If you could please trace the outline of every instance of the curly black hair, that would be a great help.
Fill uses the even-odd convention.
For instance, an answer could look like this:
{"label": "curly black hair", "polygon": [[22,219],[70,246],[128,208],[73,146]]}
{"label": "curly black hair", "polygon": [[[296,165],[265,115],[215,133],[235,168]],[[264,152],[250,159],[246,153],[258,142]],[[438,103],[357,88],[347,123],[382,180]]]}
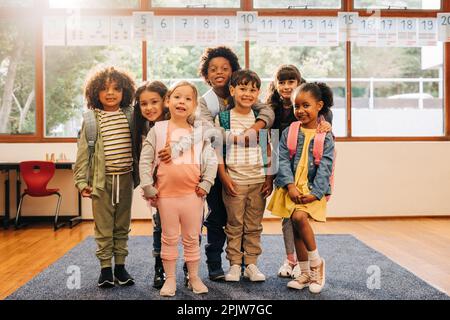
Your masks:
{"label": "curly black hair", "polygon": [[206,48],[200,59],[199,70],[198,70],[200,77],[201,75],[208,84],[209,84],[207,79],[208,75],[208,70],[209,64],[211,60],[218,57],[222,57],[228,60],[231,66],[233,72],[237,71],[241,69],[238,59],[237,55],[228,47],[224,46],[214,47]]}
{"label": "curly black hair", "polygon": [[132,103],[135,90],[135,83],[132,76],[125,71],[111,66],[99,69],[93,69],[87,78],[84,90],[84,95],[86,99],[88,109],[103,109],[103,106],[100,101],[99,96],[100,91],[105,89],[107,84],[112,81],[116,82],[118,87],[122,90],[123,96],[119,106],[123,108],[129,107]]}
{"label": "curly black hair", "polygon": [[325,83],[319,82],[313,82],[309,83],[305,83],[295,89],[291,97],[293,105],[297,96],[301,92],[308,92],[318,101],[323,101],[323,108],[319,111],[319,115],[326,115],[329,113],[330,109],[334,104],[333,96],[333,92],[331,88]]}

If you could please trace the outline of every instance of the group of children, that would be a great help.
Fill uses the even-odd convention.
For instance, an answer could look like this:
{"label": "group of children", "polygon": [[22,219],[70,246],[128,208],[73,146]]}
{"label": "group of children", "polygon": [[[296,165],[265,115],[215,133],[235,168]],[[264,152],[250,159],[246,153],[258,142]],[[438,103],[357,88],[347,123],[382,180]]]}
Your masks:
{"label": "group of children", "polygon": [[[121,285],[132,285],[135,281],[125,268],[125,259],[128,253],[127,243],[131,217],[131,200],[134,187],[141,185],[144,200],[156,209],[153,217],[154,229],[153,254],[155,258],[155,274],[153,286],[160,289],[161,296],[174,296],[176,292],[176,272],[177,248],[180,229],[184,251],[186,285],[196,294],[208,293],[208,289],[198,275],[202,225],[207,226],[207,243],[205,247],[209,277],[213,281],[239,281],[242,275],[252,281],[265,281],[265,275],[257,268],[257,261],[262,251],[261,244],[262,222],[267,199],[272,193],[274,184],[276,189],[267,208],[272,213],[283,218],[282,227],[287,259],[280,268],[278,276],[294,278],[287,286],[298,290],[308,286],[311,292],[320,292],[325,283],[325,261],[320,257],[308,218],[325,221],[327,195],[331,194],[330,183],[334,158],[334,141],[331,131],[333,97],[331,89],[323,83],[307,83],[294,65],[283,65],[276,72],[266,103],[259,102],[261,80],[255,72],[241,69],[236,55],[230,48],[222,47],[207,48],[201,58],[199,73],[212,88],[200,98],[196,86],[186,81],[177,82],[169,89],[159,81],[147,82],[136,90],[132,79],[127,73],[111,67],[100,70],[90,76],[85,89],[85,96],[91,117],[85,117],[79,139],[75,175],[75,184],[83,196],[92,198],[97,254],[101,267],[98,287],[114,287],[114,278]],[[316,134],[326,132],[321,161],[314,163],[313,149]],[[227,240],[226,254],[231,266],[225,274],[220,258]],[[278,148],[273,148],[276,135],[269,135],[269,128],[282,131]],[[205,221],[203,211],[205,198],[209,209]],[[290,132],[297,122],[295,137]],[[92,127],[97,127],[92,139]]]}

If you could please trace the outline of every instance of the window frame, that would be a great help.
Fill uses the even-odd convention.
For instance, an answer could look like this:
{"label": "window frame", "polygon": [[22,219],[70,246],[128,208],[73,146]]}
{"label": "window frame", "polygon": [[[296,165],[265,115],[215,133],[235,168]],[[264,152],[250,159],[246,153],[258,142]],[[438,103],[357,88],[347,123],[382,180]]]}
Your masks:
{"label": "window frame", "polygon": [[[45,15],[67,14],[67,9],[50,9],[47,0],[35,1],[34,7],[3,8],[0,12],[0,17],[22,17],[34,19],[39,26],[34,32],[35,38],[35,80],[36,130],[34,134],[22,135],[0,134],[0,143],[16,143],[20,142],[49,143],[76,142],[76,138],[45,137],[45,126],[44,91],[45,83],[43,31],[43,20]],[[81,9],[80,13],[84,15],[132,15],[132,12],[143,11],[152,11],[156,15],[169,15],[180,16],[184,15],[207,16],[215,15],[220,16],[234,15],[239,11],[258,11],[258,16],[337,16],[338,12],[358,12],[360,16],[371,16],[367,9],[354,9],[353,0],[342,0],[341,9],[253,9],[253,0],[241,0],[241,8],[152,8],[150,0],[140,0],[140,8],[132,9]],[[351,42],[346,42],[346,61],[346,136],[337,138],[337,141],[353,142],[407,141],[450,141],[450,42],[444,43],[444,99],[443,103],[444,119],[444,131],[443,136],[420,137],[411,136],[405,137],[352,137],[352,101],[351,84],[352,79],[351,70]],[[450,1],[441,1],[441,10],[401,9],[380,9],[382,17],[407,17],[411,18],[430,17],[435,17],[437,13],[450,12]],[[141,41],[142,53],[142,69],[143,81],[147,80],[148,72],[147,41]],[[243,66],[248,68],[250,64],[250,41],[244,41],[245,59]]]}

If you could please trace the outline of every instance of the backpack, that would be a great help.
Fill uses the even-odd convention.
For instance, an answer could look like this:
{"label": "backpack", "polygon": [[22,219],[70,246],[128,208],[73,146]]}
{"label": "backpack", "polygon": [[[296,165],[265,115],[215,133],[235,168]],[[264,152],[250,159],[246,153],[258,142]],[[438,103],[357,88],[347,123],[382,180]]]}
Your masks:
{"label": "backpack", "polygon": [[[263,165],[266,172],[269,164],[269,161],[267,153],[267,147],[268,137],[267,135],[263,135],[260,139],[259,144],[260,144],[263,160]],[[218,115],[219,122],[220,126],[226,130],[230,130],[231,127],[230,112],[228,109],[227,111],[219,112]],[[224,143],[223,150],[223,156],[224,160],[226,158],[227,144],[228,143]],[[252,110],[254,114],[255,118],[257,118],[259,113],[257,111],[253,110]]]}
{"label": "backpack", "polygon": [[[289,155],[290,161],[295,156],[297,149],[298,134],[301,126],[301,121],[296,121],[290,124],[288,131],[287,146],[289,151]],[[313,150],[314,164],[319,167],[323,155],[325,138],[327,133],[315,133]],[[334,174],[336,154],[336,150],[334,150],[334,159],[332,166],[332,170],[330,178],[330,182],[331,190],[335,189],[334,188]],[[329,201],[331,194],[326,196],[327,201]]]}
{"label": "backpack", "polygon": [[[95,152],[95,146],[97,139],[98,135],[97,122],[95,111],[91,109],[86,110],[88,111],[83,112],[83,121],[85,128],[85,133],[86,139],[88,146],[88,154],[89,152],[88,161],[88,165],[86,173],[86,177],[88,185],[90,185],[90,172],[92,165],[92,159]],[[122,109],[128,121],[132,135],[133,135],[133,115],[131,108],[125,108],[127,109]],[[81,130],[78,134],[79,138],[81,134]]]}

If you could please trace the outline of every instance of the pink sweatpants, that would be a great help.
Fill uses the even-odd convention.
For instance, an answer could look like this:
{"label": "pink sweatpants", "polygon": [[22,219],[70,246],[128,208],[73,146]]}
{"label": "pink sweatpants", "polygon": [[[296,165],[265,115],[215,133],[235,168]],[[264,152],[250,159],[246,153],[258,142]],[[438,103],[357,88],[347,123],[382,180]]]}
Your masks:
{"label": "pink sweatpants", "polygon": [[160,215],[162,232],[162,239],[161,258],[164,260],[176,260],[178,257],[178,241],[181,227],[182,240],[184,251],[184,257],[186,262],[193,261],[198,261],[200,257],[199,236],[201,231],[201,227],[203,215],[203,199],[194,194],[181,197],[158,198],[158,207]]}

